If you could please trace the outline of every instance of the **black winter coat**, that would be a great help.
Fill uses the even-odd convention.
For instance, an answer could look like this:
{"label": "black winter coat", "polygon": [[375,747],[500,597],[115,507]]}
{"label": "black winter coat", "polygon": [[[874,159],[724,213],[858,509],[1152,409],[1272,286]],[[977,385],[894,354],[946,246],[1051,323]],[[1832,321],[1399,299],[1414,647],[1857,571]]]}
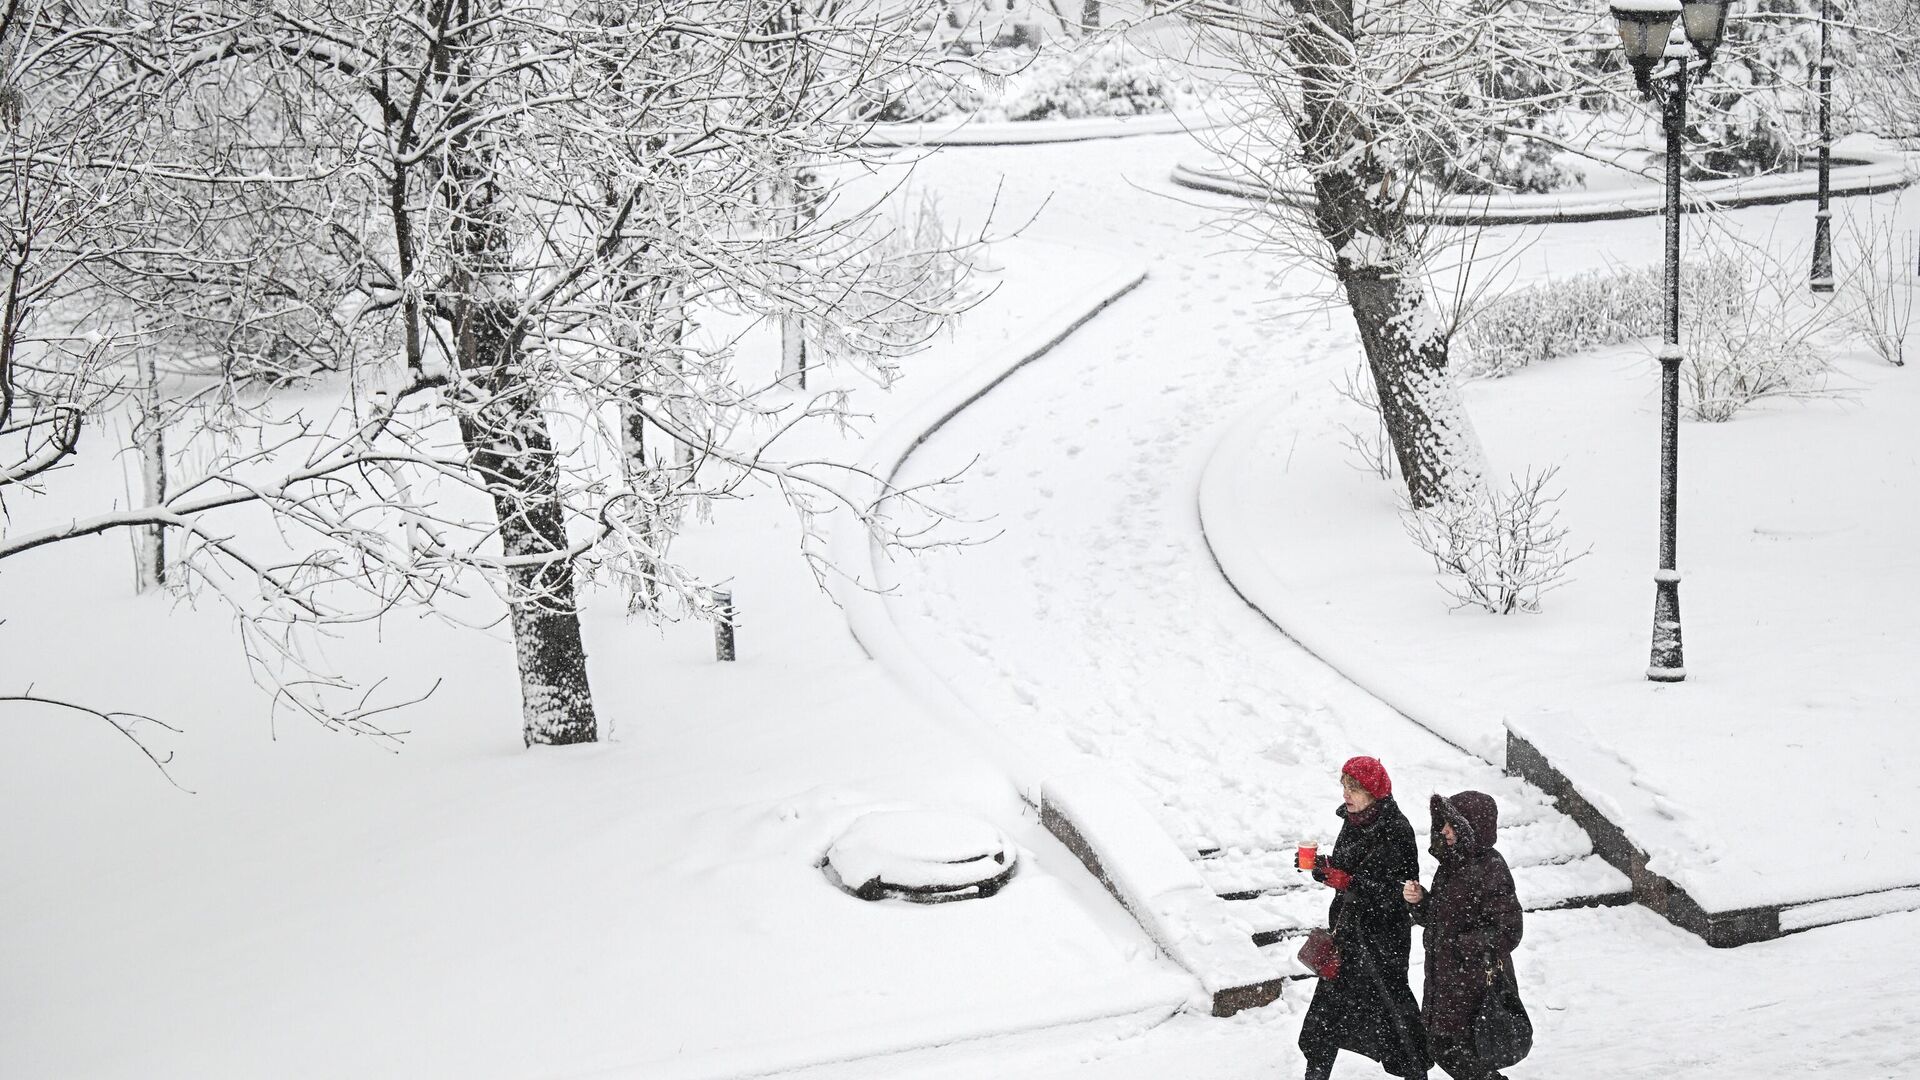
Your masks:
{"label": "black winter coat", "polygon": [[1324,1058],[1332,1050],[1348,1050],[1380,1062],[1391,1075],[1422,1077],[1432,1065],[1415,998],[1407,981],[1412,937],[1407,905],[1402,896],[1402,883],[1419,875],[1417,844],[1407,817],[1389,795],[1364,812],[1365,824],[1357,824],[1342,806],[1337,813],[1345,820],[1327,864],[1352,876],[1348,887],[1334,896],[1328,916],[1343,960],[1336,980],[1319,980],[1298,1041],[1308,1059]]}
{"label": "black winter coat", "polygon": [[[1498,821],[1497,805],[1490,796],[1470,790],[1445,799],[1435,794],[1430,802],[1433,818],[1432,849],[1440,864],[1428,895],[1412,909],[1413,920],[1424,926],[1425,970],[1423,1021],[1434,1037],[1469,1038],[1474,1017],[1490,983],[1489,976],[1503,961],[1511,978],[1510,954],[1519,946],[1523,931],[1522,911],[1508,866],[1494,846]],[[1456,845],[1446,846],[1441,827],[1451,822],[1456,830]]]}

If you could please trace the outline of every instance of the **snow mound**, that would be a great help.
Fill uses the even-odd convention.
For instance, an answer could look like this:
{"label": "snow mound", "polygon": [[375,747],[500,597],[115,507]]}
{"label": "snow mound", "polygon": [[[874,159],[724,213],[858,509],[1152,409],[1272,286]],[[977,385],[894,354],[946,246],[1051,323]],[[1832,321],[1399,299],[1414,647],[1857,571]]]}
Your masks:
{"label": "snow mound", "polygon": [[953,812],[910,810],[873,812],[858,818],[829,848],[824,865],[847,891],[869,901],[891,895],[927,902],[994,895],[1013,873],[1017,860],[1015,849],[997,828],[982,819]]}

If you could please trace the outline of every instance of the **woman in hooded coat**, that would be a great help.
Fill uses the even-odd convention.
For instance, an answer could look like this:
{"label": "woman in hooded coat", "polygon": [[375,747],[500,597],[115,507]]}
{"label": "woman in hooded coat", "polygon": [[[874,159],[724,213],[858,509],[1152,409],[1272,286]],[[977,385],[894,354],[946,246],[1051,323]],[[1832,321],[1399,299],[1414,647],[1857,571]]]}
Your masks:
{"label": "woman in hooded coat", "polygon": [[1408,880],[1402,890],[1414,921],[1424,927],[1425,973],[1422,1016],[1435,1060],[1454,1080],[1502,1080],[1502,1075],[1479,1060],[1474,1049],[1473,1023],[1484,996],[1499,978],[1512,986],[1511,954],[1521,942],[1523,918],[1510,870],[1495,846],[1499,813],[1495,801],[1486,794],[1468,790],[1447,798],[1431,796],[1432,852],[1440,862],[1430,891]]}
{"label": "woman in hooded coat", "polygon": [[1319,980],[1298,1041],[1307,1062],[1306,1080],[1328,1080],[1339,1050],[1349,1050],[1380,1062],[1390,1075],[1424,1079],[1431,1064],[1418,1007],[1408,982],[1412,930],[1401,884],[1418,875],[1418,850],[1411,824],[1392,798],[1391,778],[1378,760],[1363,756],[1349,759],[1341,770],[1344,803],[1336,812],[1344,820],[1332,853],[1317,860],[1313,876],[1336,890],[1328,916],[1342,960],[1336,978]]}

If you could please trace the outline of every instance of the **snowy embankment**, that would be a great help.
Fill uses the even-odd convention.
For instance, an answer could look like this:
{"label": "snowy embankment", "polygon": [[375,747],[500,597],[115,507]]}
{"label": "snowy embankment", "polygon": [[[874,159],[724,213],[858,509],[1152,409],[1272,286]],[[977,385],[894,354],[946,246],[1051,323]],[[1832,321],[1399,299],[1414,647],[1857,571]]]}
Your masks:
{"label": "snowy embankment", "polygon": [[[102,723],[14,706],[6,716],[14,769],[0,796],[10,827],[1,845],[0,1074],[27,1077],[340,1077],[729,1076],[1111,1016],[1137,1026],[1162,1020],[1197,990],[1036,820],[995,754],[946,727],[862,654],[796,554],[798,529],[778,497],[759,492],[715,507],[715,523],[691,528],[678,551],[715,579],[730,578],[741,612],[739,662],[713,663],[709,627],[688,621],[658,630],[626,621],[617,595],[594,594],[584,620],[606,744],[524,751],[510,644],[499,627],[479,632],[397,615],[329,646],[345,669],[399,671],[407,693],[445,679],[429,700],[389,719],[411,731],[398,754],[285,716],[270,724],[221,610],[133,594],[123,537],[47,547],[8,563],[0,584],[8,687],[150,713],[184,730],[163,740],[179,792]],[[1020,871],[993,899],[932,906],[861,902],[834,889],[815,865],[838,832],[864,811],[908,807],[959,811],[987,820],[1019,848]],[[897,394],[849,386],[876,424],[1042,325],[1074,318],[1075,286],[1056,249],[1017,240],[996,247],[1004,285],[956,334],[907,365]],[[122,495],[121,462],[100,439],[53,490],[83,499],[32,508],[50,518]],[[857,460],[861,438],[822,435],[813,449]]]}
{"label": "snowy embankment", "polygon": [[[1279,397],[1249,410],[1210,463],[1200,502],[1209,538],[1236,587],[1277,622],[1344,671],[1455,743],[1500,761],[1507,727],[1527,738],[1647,854],[1650,870],[1679,884],[1710,911],[1810,901],[1920,884],[1920,804],[1907,796],[1920,761],[1920,737],[1911,721],[1920,681],[1911,653],[1920,636],[1920,567],[1910,555],[1920,524],[1920,385],[1911,369],[1889,367],[1835,335],[1823,343],[1838,355],[1831,398],[1765,403],[1722,425],[1682,425],[1679,545],[1688,681],[1663,687],[1646,682],[1657,517],[1658,365],[1642,346],[1541,363],[1505,380],[1469,384],[1466,394],[1497,477],[1558,465],[1563,522],[1590,552],[1538,616],[1449,611],[1427,558],[1406,539],[1395,511],[1395,487],[1353,468],[1339,429],[1358,420],[1329,388],[1308,398]],[[1742,211],[1735,228],[1789,251],[1811,231],[1810,207]],[[1878,198],[1878,220],[1911,229],[1920,216],[1920,199]],[[1574,263],[1603,251],[1598,233],[1566,236]],[[1866,213],[1866,200],[1848,200],[1841,212]]]}

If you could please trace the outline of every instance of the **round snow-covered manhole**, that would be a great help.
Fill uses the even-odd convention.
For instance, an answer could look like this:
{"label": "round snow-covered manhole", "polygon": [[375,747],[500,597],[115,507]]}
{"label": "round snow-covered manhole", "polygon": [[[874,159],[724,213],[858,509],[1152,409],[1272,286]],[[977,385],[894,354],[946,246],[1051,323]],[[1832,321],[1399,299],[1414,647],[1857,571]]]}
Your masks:
{"label": "round snow-covered manhole", "polygon": [[922,903],[989,897],[996,893],[1014,873],[1017,852],[1002,833],[988,822],[963,814],[934,811],[883,811],[869,813],[854,821],[829,848],[823,866],[831,881],[861,899],[876,900],[891,896]]}

